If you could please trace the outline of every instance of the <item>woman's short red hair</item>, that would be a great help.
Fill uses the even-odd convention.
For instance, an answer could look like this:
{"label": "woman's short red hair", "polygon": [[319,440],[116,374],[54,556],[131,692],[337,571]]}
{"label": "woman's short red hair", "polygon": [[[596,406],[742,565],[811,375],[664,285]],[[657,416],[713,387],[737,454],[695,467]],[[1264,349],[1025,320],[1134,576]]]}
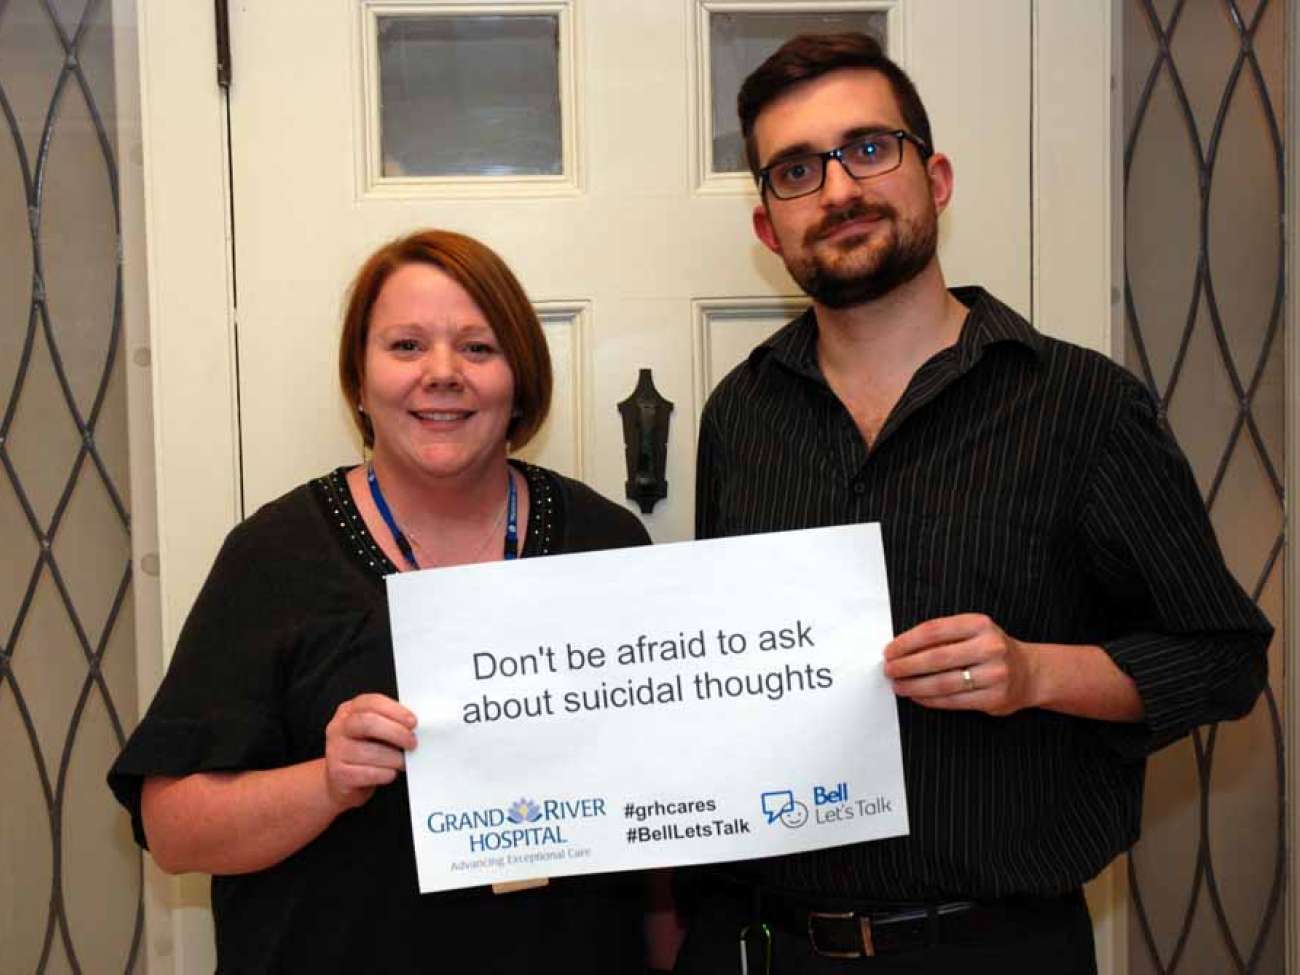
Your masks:
{"label": "woman's short red hair", "polygon": [[385,282],[394,271],[407,264],[428,264],[444,272],[464,288],[488,319],[512,372],[515,391],[514,415],[506,435],[511,449],[519,449],[531,440],[548,415],[553,381],[549,353],[540,321],[518,280],[497,254],[476,239],[450,231],[426,229],[396,239],[380,247],[364,262],[350,286],[340,342],[339,377],[344,400],[367,448],[373,447],[373,427],[359,405],[365,377],[365,353],[372,309]]}

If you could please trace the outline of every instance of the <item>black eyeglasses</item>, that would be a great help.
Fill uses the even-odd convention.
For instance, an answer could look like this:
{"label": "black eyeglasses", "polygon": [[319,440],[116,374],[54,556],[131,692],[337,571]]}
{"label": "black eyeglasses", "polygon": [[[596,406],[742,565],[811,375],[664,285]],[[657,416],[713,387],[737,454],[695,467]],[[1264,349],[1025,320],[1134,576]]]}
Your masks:
{"label": "black eyeglasses", "polygon": [[872,133],[830,150],[784,158],[759,171],[760,181],[776,198],[786,200],[818,192],[823,186],[829,160],[836,159],[853,179],[864,180],[884,175],[898,168],[902,161],[904,142],[910,142],[915,145],[922,159],[927,159],[933,152],[923,139],[903,130]]}

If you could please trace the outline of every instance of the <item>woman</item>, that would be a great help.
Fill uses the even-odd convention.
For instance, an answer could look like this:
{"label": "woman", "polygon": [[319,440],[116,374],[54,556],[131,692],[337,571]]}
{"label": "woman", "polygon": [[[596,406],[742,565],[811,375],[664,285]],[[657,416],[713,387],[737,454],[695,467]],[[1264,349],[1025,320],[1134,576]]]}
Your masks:
{"label": "woman", "polygon": [[167,872],[211,872],[219,971],[619,972],[642,968],[639,886],[627,877],[564,878],[533,890],[497,895],[486,889],[419,896],[403,769],[404,751],[414,747],[417,716],[398,703],[383,577],[390,572],[644,544],[649,539],[637,518],[573,480],[506,457],[532,437],[546,417],[551,389],[550,363],[540,324],[515,277],[496,255],[470,237],[427,230],[392,242],[367,259],[352,285],[340,348],[340,378],[345,400],[372,458],[367,464],[326,474],[268,504],[231,532],[184,628],[169,671],[146,716],[109,773],[110,786],[131,812],[137,839]]}

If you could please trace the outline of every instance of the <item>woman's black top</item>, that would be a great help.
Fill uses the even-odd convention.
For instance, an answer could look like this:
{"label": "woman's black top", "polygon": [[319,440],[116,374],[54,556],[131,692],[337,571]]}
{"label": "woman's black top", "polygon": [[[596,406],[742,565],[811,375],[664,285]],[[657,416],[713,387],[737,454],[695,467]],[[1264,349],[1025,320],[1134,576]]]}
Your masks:
{"label": "woman's black top", "polygon": [[[384,576],[397,570],[374,542],[352,500],[342,468],[270,502],[230,533],[183,629],[170,667],[151,706],[109,773],[109,786],[130,812],[137,842],[147,846],[140,815],[140,791],[145,777],[284,767],[323,756],[325,727],[340,704],[365,691],[397,696]],[[419,895],[404,777],[339,817],[318,838],[276,866],[253,874],[212,877],[218,965],[221,972],[618,972],[642,970],[641,891],[636,876],[614,875],[554,879],[548,887],[497,896],[486,888]],[[647,545],[649,536],[635,516],[575,481],[534,465],[515,464],[528,481],[530,505],[523,557]]]}

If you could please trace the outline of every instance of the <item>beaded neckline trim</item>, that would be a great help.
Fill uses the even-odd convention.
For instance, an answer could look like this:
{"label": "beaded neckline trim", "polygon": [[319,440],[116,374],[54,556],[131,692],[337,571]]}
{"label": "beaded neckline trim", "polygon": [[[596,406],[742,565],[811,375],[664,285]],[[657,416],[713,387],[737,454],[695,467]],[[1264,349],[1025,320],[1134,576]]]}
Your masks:
{"label": "beaded neckline trim", "polygon": [[[339,468],[312,481],[332,528],[346,551],[367,573],[379,579],[398,571],[373,538],[353,500],[346,479],[348,468]],[[541,469],[532,465],[512,463],[513,467],[526,478],[529,491],[529,512],[527,532],[521,558],[552,554],[556,502],[554,485]]]}

